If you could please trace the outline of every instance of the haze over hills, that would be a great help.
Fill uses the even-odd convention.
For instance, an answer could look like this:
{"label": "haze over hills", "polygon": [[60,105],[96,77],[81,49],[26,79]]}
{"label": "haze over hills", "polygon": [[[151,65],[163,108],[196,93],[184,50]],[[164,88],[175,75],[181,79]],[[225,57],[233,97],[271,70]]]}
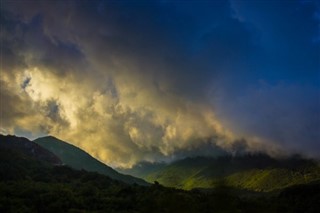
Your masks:
{"label": "haze over hills", "polygon": [[252,154],[254,155],[228,156],[214,158],[204,157],[188,158],[176,161],[169,164],[157,164],[145,163],[139,164],[135,167],[125,170],[119,170],[124,173],[131,174],[151,182],[157,181],[165,186],[187,189],[200,188],[214,188],[223,181],[226,185],[243,189],[247,189],[257,191],[269,191],[278,190],[289,186],[308,183],[320,180],[320,166],[316,161],[308,159],[304,159],[298,156],[292,156],[288,158],[280,159],[275,159],[265,154]]}
{"label": "haze over hills", "polygon": [[50,151],[60,158],[63,164],[67,165],[75,169],[79,170],[83,169],[84,170],[93,172],[97,172],[101,174],[106,175],[113,179],[119,180],[130,184],[134,183],[144,185],[148,185],[148,183],[141,179],[133,177],[129,175],[124,175],[119,173],[110,167],[99,161],[81,149],[75,146],[51,136],[39,138],[33,141],[39,145]]}

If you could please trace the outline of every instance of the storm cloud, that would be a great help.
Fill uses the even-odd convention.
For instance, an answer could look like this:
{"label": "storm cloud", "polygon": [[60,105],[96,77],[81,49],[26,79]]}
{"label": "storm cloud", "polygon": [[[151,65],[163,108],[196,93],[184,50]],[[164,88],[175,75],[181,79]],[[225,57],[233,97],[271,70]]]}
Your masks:
{"label": "storm cloud", "polygon": [[[266,6],[248,1],[177,2],[171,1],[1,1],[1,132],[15,134],[29,134],[32,138],[46,134],[51,134],[79,146],[106,163],[116,166],[130,166],[140,161],[153,161],[198,154],[215,155],[216,146],[231,151],[243,140],[245,150],[275,152],[280,149],[291,151],[301,150],[306,154],[316,156],[315,149],[320,147],[319,47],[320,43],[319,20],[319,4],[315,1],[284,1]],[[253,13],[255,7],[262,13]]]}

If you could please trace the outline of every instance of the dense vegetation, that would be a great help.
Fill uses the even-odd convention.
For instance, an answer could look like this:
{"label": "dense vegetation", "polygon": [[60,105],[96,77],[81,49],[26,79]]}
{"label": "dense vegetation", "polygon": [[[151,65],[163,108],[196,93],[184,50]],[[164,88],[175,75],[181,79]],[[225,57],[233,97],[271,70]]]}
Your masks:
{"label": "dense vegetation", "polygon": [[130,176],[131,175],[124,175],[119,173],[103,163],[94,158],[90,155],[81,149],[75,146],[60,140],[56,138],[51,136],[39,138],[33,141],[46,149],[50,151],[60,158],[63,163],[64,164],[72,168],[80,170],[83,169],[87,171],[97,172],[108,176],[114,179],[120,180],[127,183],[136,183],[142,185],[148,185],[144,180]]}
{"label": "dense vegetation", "polygon": [[143,212],[188,212],[228,212],[232,213],[241,212],[282,212],[306,212],[310,213],[319,212],[320,188],[320,183],[315,182],[304,185],[298,185],[271,193],[253,192],[227,187],[224,181],[219,182],[214,190],[195,190],[187,191],[164,187],[156,182],[150,186],[132,185],[121,182],[95,172],[89,172],[82,170],[75,170],[66,166],[57,166],[53,163],[41,160],[23,150],[12,149],[0,146],[0,212]]}
{"label": "dense vegetation", "polygon": [[0,181],[0,211],[3,212],[112,212],[317,212],[320,208],[318,202],[320,198],[319,192],[320,188],[320,184],[309,186],[301,186],[288,189],[277,195],[268,195],[264,196],[258,195],[239,196],[231,190],[222,188],[215,191],[205,193],[198,191],[185,191],[168,188],[157,185],[147,187],[136,185],[127,185],[110,179],[102,175],[95,173],[90,173],[83,171],[76,171],[66,167],[56,167],[51,170],[47,170],[36,178],[5,181]]}
{"label": "dense vegetation", "polygon": [[[109,178],[100,174],[83,171],[77,171],[64,166],[54,167],[46,166],[29,158],[27,167],[25,167],[27,172],[23,171],[16,175],[16,170],[1,175],[0,188],[0,212],[316,212],[320,208],[318,201],[320,198],[320,184],[316,184],[308,186],[298,186],[287,189],[278,194],[253,194],[249,192],[241,192],[228,188],[224,188],[222,182],[219,188],[213,191],[203,192],[198,190],[186,191],[163,187],[159,184],[155,184],[150,187],[135,185],[129,185]],[[9,164],[12,169],[19,165],[18,163],[4,162],[2,156],[1,171],[4,171]],[[15,160],[21,157],[16,155]],[[11,158],[13,153],[10,153]]]}

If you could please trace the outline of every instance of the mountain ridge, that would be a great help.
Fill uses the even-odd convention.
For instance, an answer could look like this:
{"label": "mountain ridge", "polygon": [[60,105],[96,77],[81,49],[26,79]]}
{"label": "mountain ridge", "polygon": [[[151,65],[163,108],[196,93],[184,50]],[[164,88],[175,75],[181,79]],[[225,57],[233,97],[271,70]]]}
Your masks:
{"label": "mountain ridge", "polygon": [[2,149],[17,150],[28,156],[30,156],[34,157],[39,160],[41,160],[54,165],[60,165],[63,163],[62,162],[55,154],[39,145],[39,144],[35,143],[24,137],[19,137],[12,135],[4,135],[0,134],[0,145]]}
{"label": "mountain ridge", "polygon": [[237,156],[227,156],[215,158],[206,157],[186,158],[162,166],[157,169],[151,169],[145,170],[142,168],[134,168],[122,171],[129,174],[133,173],[138,177],[143,178],[150,182],[156,181],[165,186],[190,190],[196,188],[214,188],[222,181],[229,186],[257,191],[272,191],[294,185],[308,183],[314,181],[320,180],[320,166],[316,161],[309,159],[305,159],[298,156],[293,156],[289,158],[279,159],[272,158],[265,154],[261,154]]}
{"label": "mountain ridge", "polygon": [[[228,186],[222,181],[215,189],[203,190],[184,190],[165,187],[156,182],[149,186],[143,186],[136,184],[128,184],[98,173],[72,169],[71,167],[62,165],[57,166],[49,163],[35,155],[30,154],[29,149],[25,151],[15,148],[9,149],[1,144],[5,140],[0,140],[0,212],[125,212],[135,213],[140,212],[181,212],[190,213],[199,212],[216,213],[235,212],[262,213],[279,212],[283,213],[300,212],[318,213],[320,208],[319,200],[320,196],[320,181],[316,181],[305,184],[300,184],[288,187],[272,193],[250,191]],[[33,143],[24,137],[24,142]],[[19,142],[20,138],[11,137]],[[199,158],[197,164],[203,160]]]}
{"label": "mountain ridge", "polygon": [[39,138],[35,139],[34,142],[45,148],[49,150],[59,157],[65,165],[67,165],[75,169],[81,170],[82,169],[92,172],[97,172],[101,174],[109,176],[111,178],[125,182],[130,184],[134,184],[134,183],[142,185],[148,185],[148,183],[141,179],[128,175],[121,174],[105,164],[91,156],[91,155],[78,147],[67,142],[61,140],[53,136],[46,136]]}

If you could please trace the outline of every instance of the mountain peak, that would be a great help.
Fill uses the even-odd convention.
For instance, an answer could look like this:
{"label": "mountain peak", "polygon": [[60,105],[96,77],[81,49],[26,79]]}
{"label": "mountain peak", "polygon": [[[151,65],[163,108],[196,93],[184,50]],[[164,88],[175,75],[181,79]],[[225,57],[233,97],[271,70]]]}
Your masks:
{"label": "mountain peak", "polygon": [[1,134],[0,137],[0,148],[4,149],[5,150],[13,150],[18,151],[25,155],[29,156],[38,160],[47,162],[51,164],[57,165],[58,164],[62,164],[61,160],[55,155],[51,152],[37,144],[24,137],[19,137],[12,135],[8,135],[6,136]]}
{"label": "mountain peak", "polygon": [[69,143],[61,140],[53,136],[45,136],[34,140],[34,142],[56,154],[62,161],[65,164],[75,169],[81,170],[85,170],[95,172],[106,175],[114,179],[120,180],[127,183],[135,183],[143,185],[147,185],[147,183],[141,179],[126,175],[121,174],[111,168],[93,157],[89,154],[80,148]]}
{"label": "mountain peak", "polygon": [[63,141],[61,140],[60,139],[56,137],[51,135],[47,135],[47,136],[40,137],[35,140],[41,139],[45,139],[56,140]]}

